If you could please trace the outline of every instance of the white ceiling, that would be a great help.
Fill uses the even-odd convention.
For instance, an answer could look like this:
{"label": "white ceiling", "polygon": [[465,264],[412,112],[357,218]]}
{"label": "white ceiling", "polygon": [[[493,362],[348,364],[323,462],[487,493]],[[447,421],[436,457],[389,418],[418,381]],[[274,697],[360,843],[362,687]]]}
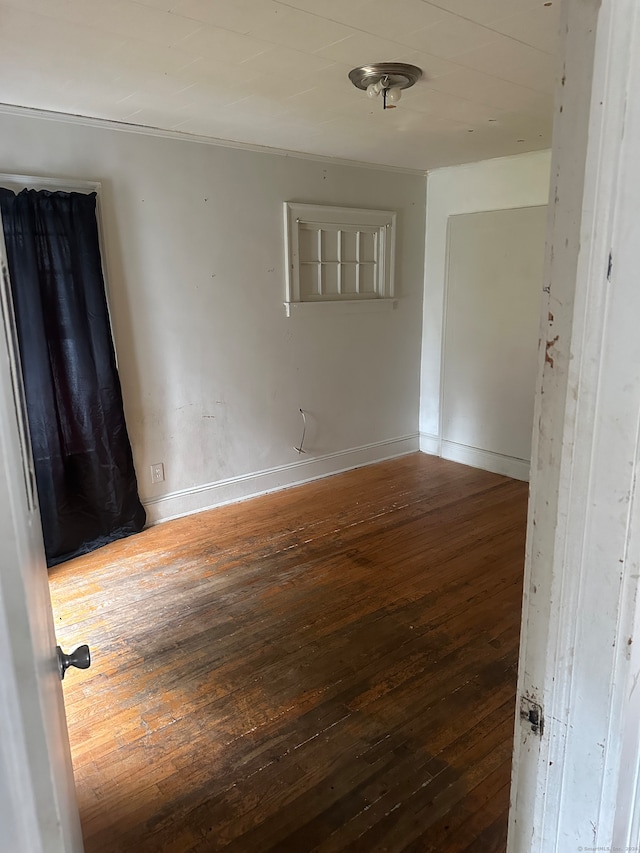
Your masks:
{"label": "white ceiling", "polygon": [[[310,0],[0,0],[0,103],[38,108],[296,151],[421,170],[548,147],[550,142],[559,0]],[[424,79],[404,93],[398,109],[383,111],[379,98],[373,101],[351,84],[346,75],[353,66],[380,61],[405,61],[422,67]]]}

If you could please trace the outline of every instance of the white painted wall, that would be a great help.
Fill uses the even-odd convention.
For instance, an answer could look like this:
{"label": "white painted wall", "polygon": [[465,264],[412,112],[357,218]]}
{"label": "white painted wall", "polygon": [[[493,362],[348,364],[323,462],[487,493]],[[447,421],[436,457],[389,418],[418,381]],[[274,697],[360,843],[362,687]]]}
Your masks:
{"label": "white painted wall", "polygon": [[533,419],[547,211],[546,205],[457,215],[449,217],[448,254],[442,384],[441,450],[443,457],[472,464],[528,480]]}
{"label": "white painted wall", "polygon": [[[0,114],[0,172],[100,181],[109,294],[127,417],[141,492],[153,521],[417,448],[423,271],[425,182],[424,176],[308,160],[23,115]],[[394,311],[285,316],[282,205],[284,200],[397,210],[398,214],[396,285],[398,305]],[[304,457],[295,452],[302,426],[299,407],[309,413]],[[151,486],[149,465],[165,463],[166,482]]]}
{"label": "white painted wall", "polygon": [[[545,205],[548,199],[550,152],[544,151],[435,170],[429,174],[427,184],[425,265],[425,290],[423,308],[423,330],[421,366],[420,430],[421,449],[433,453],[441,453],[441,428],[442,366],[445,290],[447,270],[447,231],[449,217],[453,215]],[[508,471],[513,475],[519,475],[516,469]]]}

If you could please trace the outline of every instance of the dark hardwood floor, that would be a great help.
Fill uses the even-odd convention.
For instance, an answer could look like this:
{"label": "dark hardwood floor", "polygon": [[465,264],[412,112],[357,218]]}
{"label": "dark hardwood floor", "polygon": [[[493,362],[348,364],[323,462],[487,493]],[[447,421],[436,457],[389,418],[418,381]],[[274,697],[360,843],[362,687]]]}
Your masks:
{"label": "dark hardwood floor", "polygon": [[59,641],[67,651],[84,641],[92,645],[93,663],[89,671],[69,670],[64,688],[86,853],[228,853],[374,851],[425,853],[503,853],[506,836],[527,495],[527,485],[419,453],[321,480],[311,484],[163,524],[51,571],[51,589]]}

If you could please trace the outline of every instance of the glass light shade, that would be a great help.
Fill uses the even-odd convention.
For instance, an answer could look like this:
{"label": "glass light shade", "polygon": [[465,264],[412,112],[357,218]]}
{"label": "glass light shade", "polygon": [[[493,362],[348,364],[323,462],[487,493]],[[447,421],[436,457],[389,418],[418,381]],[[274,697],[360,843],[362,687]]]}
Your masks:
{"label": "glass light shade", "polygon": [[402,93],[400,87],[391,87],[387,92],[386,100],[390,103],[395,104],[400,100]]}

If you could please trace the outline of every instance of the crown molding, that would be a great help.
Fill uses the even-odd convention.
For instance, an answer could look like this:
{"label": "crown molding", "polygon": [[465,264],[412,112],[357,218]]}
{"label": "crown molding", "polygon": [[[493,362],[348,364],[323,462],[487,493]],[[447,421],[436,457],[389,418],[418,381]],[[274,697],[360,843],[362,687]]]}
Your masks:
{"label": "crown molding", "polygon": [[229,140],[107,119],[9,104],[0,103],[0,114],[41,119],[144,135],[266,154],[295,158],[341,166],[355,167],[401,174],[406,174],[423,177],[427,174],[426,170],[368,162],[273,147],[233,140]]}

